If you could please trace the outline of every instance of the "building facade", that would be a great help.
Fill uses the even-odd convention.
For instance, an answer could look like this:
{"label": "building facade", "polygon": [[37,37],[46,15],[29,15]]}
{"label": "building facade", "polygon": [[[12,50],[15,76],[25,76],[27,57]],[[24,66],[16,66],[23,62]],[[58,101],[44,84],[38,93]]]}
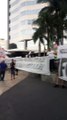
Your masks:
{"label": "building facade", "polygon": [[39,11],[45,6],[47,6],[48,2],[47,4],[47,0],[44,2],[46,3],[37,3],[37,0],[8,0],[8,39],[10,43],[16,43],[19,48],[24,49],[37,49],[37,45],[34,45],[34,43],[32,39],[32,36],[34,32],[33,26],[32,22],[33,24],[33,21],[37,19]]}
{"label": "building facade", "polygon": [[6,40],[5,40],[1,38],[0,39],[0,47],[5,48],[3,49],[7,49],[7,44]]}

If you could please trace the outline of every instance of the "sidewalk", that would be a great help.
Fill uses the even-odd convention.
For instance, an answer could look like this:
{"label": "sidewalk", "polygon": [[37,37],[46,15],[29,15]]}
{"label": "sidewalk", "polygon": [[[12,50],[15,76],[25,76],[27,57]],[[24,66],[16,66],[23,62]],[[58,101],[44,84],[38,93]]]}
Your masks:
{"label": "sidewalk", "polygon": [[8,90],[12,87],[14,86],[23,80],[27,77],[29,73],[23,71],[19,71],[18,73],[18,77],[16,74],[16,78],[13,80],[11,80],[10,72],[8,71],[6,71],[5,78],[5,80],[4,81],[0,81],[0,95],[7,91]]}

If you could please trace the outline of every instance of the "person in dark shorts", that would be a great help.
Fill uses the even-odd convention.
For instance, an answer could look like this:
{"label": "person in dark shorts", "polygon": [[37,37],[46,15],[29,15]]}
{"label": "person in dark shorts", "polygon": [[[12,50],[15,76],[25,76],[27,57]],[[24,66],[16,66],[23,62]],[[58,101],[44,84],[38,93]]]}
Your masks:
{"label": "person in dark shorts", "polygon": [[63,88],[66,87],[64,85],[64,81],[60,79],[59,78],[59,64],[60,60],[58,59],[54,59],[54,63],[55,73],[56,74],[55,79],[54,87],[59,87],[59,86]]}
{"label": "person in dark shorts", "polygon": [[[17,68],[16,67],[15,70],[15,75],[19,76],[18,75],[19,70]],[[16,65],[16,60],[14,61],[15,63]]]}
{"label": "person in dark shorts", "polygon": [[7,65],[4,60],[0,63],[0,80],[4,81],[6,68],[7,68]]}
{"label": "person in dark shorts", "polygon": [[18,75],[18,69],[15,69],[16,75]]}
{"label": "person in dark shorts", "polygon": [[12,58],[12,60],[10,64],[11,76],[11,80],[14,79],[15,79],[15,62]]}

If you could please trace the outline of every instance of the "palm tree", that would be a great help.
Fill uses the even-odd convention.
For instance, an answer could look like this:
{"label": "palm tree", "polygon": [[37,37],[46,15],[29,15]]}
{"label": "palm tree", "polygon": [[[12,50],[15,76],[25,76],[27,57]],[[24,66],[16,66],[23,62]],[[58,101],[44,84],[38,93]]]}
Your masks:
{"label": "palm tree", "polygon": [[[62,6],[63,0],[58,0],[60,1],[56,0],[49,0],[50,5],[45,8],[45,6],[40,12],[38,18],[35,22],[34,20],[34,24],[37,24],[39,28],[37,29],[36,30],[33,36],[34,41],[35,43],[38,39],[39,37],[39,56],[41,51],[40,43],[43,43],[43,39],[44,37],[46,41],[47,39],[48,49],[50,48],[50,44],[52,41],[56,41],[58,45],[60,41],[62,45],[63,44],[63,40],[64,36],[65,38],[67,37],[63,35],[63,31],[65,30],[66,32],[67,28],[67,21],[66,17],[67,13],[67,8],[66,8],[64,3],[64,6]],[[40,0],[39,1],[43,2],[46,0]],[[66,0],[65,1],[66,3]]]}
{"label": "palm tree", "polygon": [[38,44],[39,48],[39,56],[41,56],[41,43],[44,44],[42,31],[41,30],[40,28],[37,28],[36,31],[35,31],[33,36],[32,37],[32,38],[34,41],[35,44],[38,39],[39,41],[39,46]]}
{"label": "palm tree", "polygon": [[[67,15],[67,1],[66,0],[59,0],[59,1],[58,0],[48,0],[50,4],[49,4],[49,6],[47,7],[47,12],[48,12],[48,14],[50,14],[50,16],[51,16],[49,19],[49,21],[47,23],[49,25],[49,21],[51,21],[51,17],[52,17],[52,23],[50,23],[50,24],[54,24],[52,26],[54,31],[55,30],[55,32],[54,33],[56,37],[56,40],[58,44],[59,44],[60,39],[62,39],[61,42],[63,44],[63,37],[64,37],[63,32],[64,30],[67,30],[66,28],[67,28],[67,19],[65,19]],[[43,13],[44,15],[45,7],[41,11],[40,13]],[[38,0],[38,2],[45,2],[45,0]],[[43,18],[45,20],[45,17]],[[49,29],[48,30],[49,31]],[[54,35],[53,36],[54,36]],[[65,37],[66,37],[66,36]]]}
{"label": "palm tree", "polygon": [[53,29],[53,24],[52,19],[53,19],[52,15],[50,15],[47,11],[47,9],[46,9],[42,12],[40,12],[37,20],[35,20],[33,24],[34,24],[38,25],[39,29],[42,29],[40,31],[42,32],[39,34],[42,34],[42,37],[45,38],[46,42],[47,40],[48,50],[50,47],[50,41],[51,41],[55,40],[52,38],[54,37],[53,34],[54,30]]}

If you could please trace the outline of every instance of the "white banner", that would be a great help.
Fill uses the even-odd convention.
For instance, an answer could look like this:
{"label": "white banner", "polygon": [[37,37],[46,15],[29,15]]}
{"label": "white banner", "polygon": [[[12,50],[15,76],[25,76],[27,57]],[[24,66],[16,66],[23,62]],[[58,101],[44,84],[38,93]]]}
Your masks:
{"label": "white banner", "polygon": [[49,57],[48,56],[46,57],[41,57],[27,58],[23,58],[17,61],[16,62],[16,68],[22,70],[34,73],[42,74],[46,75],[50,75],[49,62]]}
{"label": "white banner", "polygon": [[65,58],[61,59],[60,58],[59,70],[59,78],[63,80],[67,81],[67,59]]}
{"label": "white banner", "polygon": [[59,46],[58,47],[58,58],[60,58],[59,69],[59,78],[63,80],[67,81],[67,45],[61,45]]}
{"label": "white banner", "polygon": [[67,58],[67,45],[62,45],[58,46],[58,58],[62,58],[61,59],[63,58]]}

